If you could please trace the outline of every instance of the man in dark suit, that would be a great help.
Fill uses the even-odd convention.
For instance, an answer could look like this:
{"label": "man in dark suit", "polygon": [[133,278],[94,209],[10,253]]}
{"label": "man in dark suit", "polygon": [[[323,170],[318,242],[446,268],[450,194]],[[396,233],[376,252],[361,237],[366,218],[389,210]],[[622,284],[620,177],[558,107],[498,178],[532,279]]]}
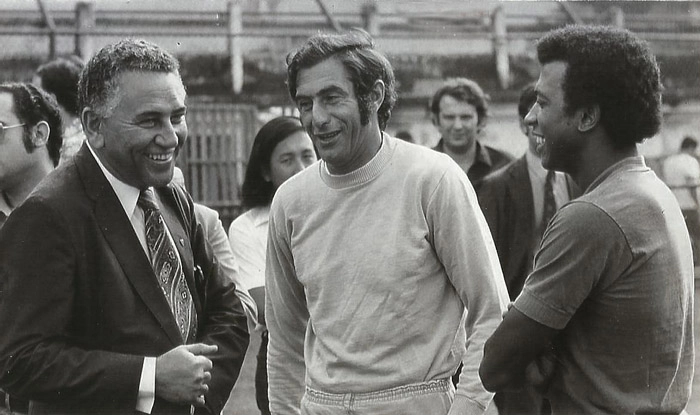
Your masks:
{"label": "man in dark suit", "polygon": [[194,213],[192,200],[181,187],[169,185],[177,155],[187,136],[185,94],[176,60],[169,53],[145,41],[127,40],[102,48],[86,66],[80,81],[81,118],[88,140],[74,158],[47,176],[25,203],[14,211],[0,234],[0,366],[0,386],[14,396],[30,400],[29,413],[171,414],[220,413],[239,373],[248,342],[246,318],[232,282],[221,273]]}
{"label": "man in dark suit", "polygon": [[[478,195],[479,201],[493,237],[511,301],[515,299],[521,291],[528,274],[532,269],[534,255],[539,246],[543,232],[556,209],[581,193],[568,175],[560,172],[548,171],[542,167],[537,147],[538,143],[536,138],[532,133],[532,127],[524,123],[524,119],[537,98],[534,85],[528,85],[521,92],[518,107],[521,131],[528,137],[528,148],[525,155],[484,178]],[[499,391],[493,399],[501,415],[549,413],[548,405],[539,394],[530,388]]]}
{"label": "man in dark suit", "polygon": [[[536,100],[534,85],[528,85],[522,90],[518,106],[521,131],[528,137],[528,149],[523,156],[485,177],[482,182],[479,201],[490,228],[497,250],[511,300],[515,299],[520,292],[527,276],[531,270],[534,256],[548,221],[556,210],[571,199],[578,196],[580,192],[568,175],[560,172],[549,171],[542,167],[537,149],[537,138],[532,135],[532,127],[525,124],[523,120]],[[550,181],[555,211],[545,212],[548,180]]]}

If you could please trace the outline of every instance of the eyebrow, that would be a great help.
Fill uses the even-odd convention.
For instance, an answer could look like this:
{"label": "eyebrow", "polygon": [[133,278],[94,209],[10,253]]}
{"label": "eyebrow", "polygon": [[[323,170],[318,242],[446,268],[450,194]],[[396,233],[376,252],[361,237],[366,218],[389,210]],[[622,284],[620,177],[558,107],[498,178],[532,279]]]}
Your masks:
{"label": "eyebrow", "polygon": [[[327,95],[334,92],[338,92],[346,95],[346,91],[340,87],[335,85],[331,85],[331,86],[326,87],[317,92],[316,96],[323,95]],[[297,94],[295,98],[295,100],[306,98],[308,98],[311,96],[307,95],[303,95]]]}

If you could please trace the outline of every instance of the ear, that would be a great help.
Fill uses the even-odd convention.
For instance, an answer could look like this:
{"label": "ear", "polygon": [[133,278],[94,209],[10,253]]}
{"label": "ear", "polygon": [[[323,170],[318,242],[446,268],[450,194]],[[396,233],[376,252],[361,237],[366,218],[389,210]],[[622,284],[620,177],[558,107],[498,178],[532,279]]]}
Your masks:
{"label": "ear", "polygon": [[583,107],[576,111],[578,112],[578,124],[577,128],[579,132],[586,132],[590,131],[595,128],[598,124],[600,120],[600,109],[599,105],[592,105],[587,107]]}
{"label": "ear", "polygon": [[384,100],[385,92],[385,83],[381,80],[376,80],[371,89],[369,93],[369,99],[373,109],[378,110]]}
{"label": "ear", "polygon": [[85,135],[90,144],[94,148],[102,148],[104,145],[104,138],[101,132],[101,125],[103,118],[99,116],[96,112],[89,107],[83,109],[81,116],[81,121]]}
{"label": "ear", "polygon": [[50,127],[46,121],[41,121],[32,128],[30,137],[32,143],[35,148],[44,147],[48,140],[50,133]]}

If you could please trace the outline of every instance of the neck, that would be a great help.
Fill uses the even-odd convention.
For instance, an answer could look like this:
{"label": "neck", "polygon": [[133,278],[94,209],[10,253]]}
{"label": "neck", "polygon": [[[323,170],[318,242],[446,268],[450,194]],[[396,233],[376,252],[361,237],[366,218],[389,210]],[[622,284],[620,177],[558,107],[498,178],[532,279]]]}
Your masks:
{"label": "neck", "polygon": [[473,165],[476,157],[476,140],[473,140],[469,146],[462,151],[462,149],[454,149],[447,146],[443,139],[443,148],[444,152],[452,158],[458,164],[466,171]]}
{"label": "neck", "polygon": [[42,157],[32,165],[16,176],[20,179],[15,183],[10,184],[4,188],[2,190],[7,200],[13,208],[22,203],[29,195],[42,179],[52,171],[54,167],[52,162],[46,152],[46,157]]}
{"label": "neck", "polygon": [[589,146],[588,151],[584,153],[580,160],[581,162],[575,171],[570,172],[571,176],[576,184],[583,190],[587,189],[594,180],[603,172],[613,165],[626,158],[631,157],[638,156],[639,153],[636,145],[620,149],[616,149],[611,147],[606,140],[601,146]]}

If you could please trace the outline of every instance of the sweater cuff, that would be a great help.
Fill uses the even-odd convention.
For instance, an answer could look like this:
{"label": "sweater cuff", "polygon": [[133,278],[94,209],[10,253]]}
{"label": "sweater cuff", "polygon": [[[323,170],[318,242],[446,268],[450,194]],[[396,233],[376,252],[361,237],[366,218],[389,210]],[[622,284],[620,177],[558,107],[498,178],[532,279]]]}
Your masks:
{"label": "sweater cuff", "polygon": [[485,408],[479,403],[463,395],[456,394],[448,415],[463,415],[482,414],[485,412]]}

